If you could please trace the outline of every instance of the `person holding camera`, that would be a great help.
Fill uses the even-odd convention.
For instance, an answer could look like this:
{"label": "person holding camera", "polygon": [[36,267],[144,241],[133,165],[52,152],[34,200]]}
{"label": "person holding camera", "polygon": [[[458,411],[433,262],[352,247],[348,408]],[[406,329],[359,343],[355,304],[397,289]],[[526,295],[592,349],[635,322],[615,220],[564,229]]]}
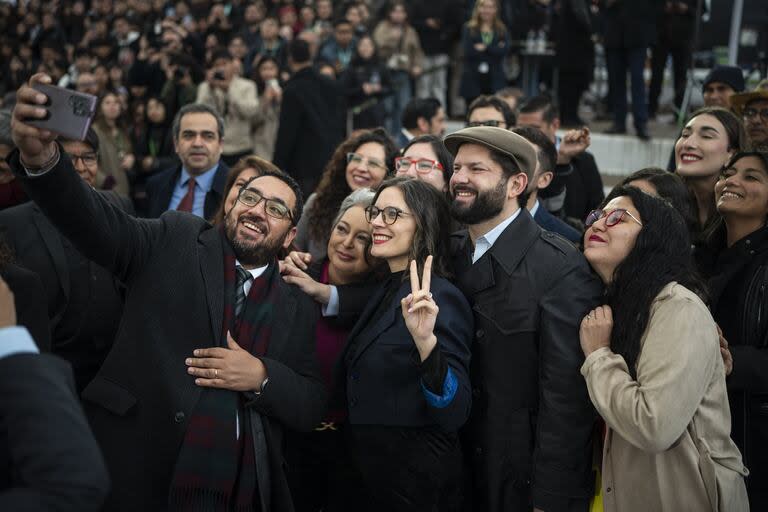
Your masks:
{"label": "person holding camera", "polygon": [[227,127],[227,138],[223,142],[222,158],[228,166],[232,166],[241,158],[253,152],[253,140],[251,134],[252,118],[257,114],[259,106],[256,84],[251,80],[235,76],[235,63],[228,50],[221,48],[213,52],[207,69],[205,82],[201,83],[198,89],[196,102],[210,106],[217,110],[224,119]]}

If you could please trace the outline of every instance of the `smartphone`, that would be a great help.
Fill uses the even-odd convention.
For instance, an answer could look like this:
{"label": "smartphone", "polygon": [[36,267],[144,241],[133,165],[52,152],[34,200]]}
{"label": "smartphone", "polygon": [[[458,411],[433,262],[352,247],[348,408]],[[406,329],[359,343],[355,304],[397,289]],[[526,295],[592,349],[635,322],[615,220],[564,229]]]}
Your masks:
{"label": "smartphone", "polygon": [[276,79],[269,79],[266,83],[267,86],[273,89],[278,92],[281,91],[281,87],[278,80]]}
{"label": "smartphone", "polygon": [[85,140],[86,135],[96,111],[97,97],[92,95],[83,93],[60,87],[37,83],[31,86],[48,97],[48,101],[44,106],[47,111],[47,116],[43,119],[28,120],[27,123],[38,128],[48,130],[74,140]]}

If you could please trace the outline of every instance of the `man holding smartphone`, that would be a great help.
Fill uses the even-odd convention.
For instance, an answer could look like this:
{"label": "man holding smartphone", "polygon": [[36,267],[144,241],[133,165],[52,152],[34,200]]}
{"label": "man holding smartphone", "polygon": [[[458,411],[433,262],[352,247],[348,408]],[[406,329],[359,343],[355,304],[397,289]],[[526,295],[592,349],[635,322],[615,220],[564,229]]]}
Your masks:
{"label": "man holding smartphone", "polygon": [[[235,63],[228,50],[223,48],[213,51],[206,74],[206,81],[199,85],[196,102],[211,106],[224,118],[227,128],[227,137],[223,143],[222,159],[229,166],[233,166],[241,158],[253,152],[253,140],[251,134],[251,128],[252,118],[257,114],[259,103],[256,84],[251,80],[236,76],[235,71]],[[258,155],[268,159],[270,155]]]}

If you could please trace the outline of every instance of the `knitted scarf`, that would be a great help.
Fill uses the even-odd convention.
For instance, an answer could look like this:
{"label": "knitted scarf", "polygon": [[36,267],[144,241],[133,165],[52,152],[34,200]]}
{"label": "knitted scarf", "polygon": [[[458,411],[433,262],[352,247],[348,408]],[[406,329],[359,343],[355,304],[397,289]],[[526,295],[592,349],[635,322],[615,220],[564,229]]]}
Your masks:
{"label": "knitted scarf", "polygon": [[[260,510],[254,451],[249,412],[244,409],[242,393],[212,388],[203,388],[198,402],[191,417],[176,465],[169,497],[170,510],[199,511],[225,511],[248,512]],[[226,344],[228,330],[241,348],[258,357],[266,354],[272,330],[273,312],[280,299],[278,286],[274,279],[279,279],[276,262],[272,262],[262,275],[254,279],[239,320],[234,315],[236,275],[234,251],[226,240],[224,257],[225,297],[222,341]]]}

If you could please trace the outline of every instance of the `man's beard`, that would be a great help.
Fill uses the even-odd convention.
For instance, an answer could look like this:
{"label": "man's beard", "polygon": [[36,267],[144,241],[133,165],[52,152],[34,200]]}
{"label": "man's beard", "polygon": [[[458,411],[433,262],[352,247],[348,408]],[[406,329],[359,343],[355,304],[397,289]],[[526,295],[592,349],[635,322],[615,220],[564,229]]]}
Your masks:
{"label": "man's beard", "polygon": [[473,189],[476,193],[475,199],[469,206],[465,206],[456,201],[456,190],[469,189],[469,187],[459,186],[455,187],[452,195],[453,199],[450,206],[451,215],[460,222],[467,225],[472,225],[481,223],[499,215],[502,211],[505,205],[506,199],[506,189],[508,178],[501,179],[496,186],[490,190],[480,191]]}
{"label": "man's beard", "polygon": [[[267,235],[262,241],[250,241],[237,238],[237,227],[240,219],[234,218],[229,214],[225,220],[225,230],[227,238],[233,250],[238,261],[242,264],[256,267],[265,266],[274,260],[277,256],[288,233],[271,241]],[[242,220],[247,220],[257,225],[261,229],[269,234],[268,228],[265,222],[262,222],[252,217],[242,217]]]}

